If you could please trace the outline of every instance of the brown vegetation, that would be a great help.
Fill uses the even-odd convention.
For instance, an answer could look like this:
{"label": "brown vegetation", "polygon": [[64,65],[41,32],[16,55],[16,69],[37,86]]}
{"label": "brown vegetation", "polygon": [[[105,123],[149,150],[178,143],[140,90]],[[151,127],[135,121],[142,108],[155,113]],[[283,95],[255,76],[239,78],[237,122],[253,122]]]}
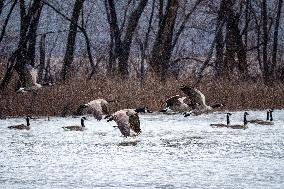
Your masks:
{"label": "brown vegetation", "polygon": [[[111,105],[112,111],[124,108],[132,108],[144,106],[149,106],[150,109],[157,111],[161,109],[166,99],[171,96],[177,94],[184,95],[179,89],[180,84],[190,84],[195,83],[194,79],[187,79],[179,80],[169,79],[163,83],[158,79],[148,76],[142,87],[138,79],[122,81],[105,77],[100,77],[95,80],[86,81],[85,79],[74,78],[67,82],[63,83],[57,83],[53,86],[44,87],[39,90],[37,96],[32,93],[16,94],[14,83],[16,84],[17,74],[15,73],[11,84],[6,91],[0,94],[0,116],[21,116],[25,115],[58,116],[64,114],[63,111],[67,111],[66,115],[71,115],[80,104],[99,98],[104,98],[110,100],[115,99],[120,102]],[[226,105],[222,110],[266,109],[269,108],[284,108],[284,83],[274,83],[270,86],[265,85],[262,81],[212,81],[204,79],[197,87],[206,95],[208,105],[221,102]],[[1,79],[3,76],[3,69],[0,72]]]}

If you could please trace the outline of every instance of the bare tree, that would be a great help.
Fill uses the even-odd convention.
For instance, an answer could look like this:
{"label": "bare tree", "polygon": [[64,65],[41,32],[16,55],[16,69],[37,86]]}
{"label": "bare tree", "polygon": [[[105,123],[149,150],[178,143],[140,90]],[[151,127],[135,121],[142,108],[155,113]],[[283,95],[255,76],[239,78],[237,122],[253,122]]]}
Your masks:
{"label": "bare tree", "polygon": [[77,25],[81,10],[82,10],[83,4],[85,0],[76,0],[74,5],[72,15],[70,24],[69,29],[68,37],[66,47],[66,49],[63,61],[63,65],[61,71],[61,78],[65,81],[67,78],[67,74],[70,73],[71,64],[72,64],[74,57],[75,44],[76,40],[77,30]]}
{"label": "bare tree", "polygon": [[270,74],[271,75],[275,76],[275,69],[277,61],[277,57],[278,41],[278,36],[280,23],[281,13],[282,8],[283,0],[279,0],[278,3],[277,10],[277,14],[276,16],[274,29],[273,42],[272,59],[272,63],[271,67]]}
{"label": "bare tree", "polygon": [[119,76],[124,79],[129,78],[128,62],[130,50],[133,38],[134,33],[138,24],[140,18],[148,1],[149,0],[141,0],[138,4],[136,8],[131,13],[128,20],[128,25],[127,23],[125,34],[123,40],[122,38],[122,34],[120,29],[119,29],[116,10],[115,7],[113,0],[107,0],[106,7],[110,29],[111,43],[110,47],[115,49],[111,49],[110,51],[113,57],[112,57],[111,61],[115,61],[118,60],[118,68]]}
{"label": "bare tree", "polygon": [[22,71],[23,67],[27,64],[31,64],[31,60],[28,58],[31,58],[27,55],[31,52],[28,51],[28,42],[30,46],[31,45],[33,44],[34,36],[36,36],[37,29],[39,17],[42,9],[43,4],[43,0],[31,1],[27,11],[26,10],[26,5],[25,0],[19,0],[20,6],[20,16],[21,20],[20,27],[20,37],[17,49],[14,51],[9,59],[10,64],[0,85],[0,89],[4,90],[8,84],[12,76],[13,70],[14,69],[16,70],[19,75],[20,81],[21,82],[23,86],[25,86],[26,80],[24,76],[22,75]]}
{"label": "bare tree", "polygon": [[[149,63],[153,69],[155,73],[159,76],[162,81],[166,80],[166,76],[169,66],[169,62],[171,57],[172,49],[172,43],[173,35],[175,24],[177,13],[179,6],[179,1],[177,0],[168,0],[167,3],[165,11],[166,12],[162,14],[160,11],[160,18],[161,22],[160,22],[158,31],[153,47],[151,54],[151,57]],[[161,2],[160,0],[160,7],[163,3],[162,0]]]}
{"label": "bare tree", "polygon": [[[14,9],[16,4],[17,4],[17,0],[14,0],[12,4],[5,20],[3,24],[3,25],[0,36],[0,43],[1,43],[4,37],[6,30],[6,28],[10,19],[10,17]],[[0,5],[0,16],[1,14],[1,13],[4,1],[0,1],[3,3],[1,4]]]}

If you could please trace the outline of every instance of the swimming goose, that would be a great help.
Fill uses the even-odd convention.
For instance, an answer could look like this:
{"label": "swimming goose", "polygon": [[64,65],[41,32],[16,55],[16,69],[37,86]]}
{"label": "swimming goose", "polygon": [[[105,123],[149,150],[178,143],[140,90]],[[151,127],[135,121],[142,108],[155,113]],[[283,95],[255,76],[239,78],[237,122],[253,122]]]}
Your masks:
{"label": "swimming goose", "polygon": [[227,125],[226,127],[234,129],[247,129],[248,128],[247,125],[248,122],[246,116],[250,114],[246,113],[248,112],[244,112],[244,116],[243,119],[244,124],[242,125]]}
{"label": "swimming goose", "polygon": [[267,113],[266,120],[257,119],[253,120],[249,120],[248,122],[250,123],[262,125],[274,125],[273,121],[272,123],[273,119],[272,114],[273,110],[272,109],[268,109],[270,110],[267,110]]}
{"label": "swimming goose", "polygon": [[24,124],[10,126],[7,128],[11,129],[15,129],[24,130],[22,129],[30,130],[30,122],[28,121],[32,118],[29,116],[27,116],[26,119],[26,125]]}
{"label": "swimming goose", "polygon": [[176,96],[173,96],[166,100],[166,107],[163,109],[159,111],[162,112],[167,112],[171,110],[171,111],[178,112],[182,112],[187,111],[191,109],[192,105],[187,104],[183,101],[188,97],[181,97],[178,95],[174,95]]}
{"label": "swimming goose", "polygon": [[210,126],[215,127],[226,127],[230,125],[230,121],[229,117],[231,116],[231,113],[227,113],[226,118],[226,122],[227,120],[226,124],[220,124],[222,123],[218,124],[220,123],[214,124],[210,124]]}
{"label": "swimming goose", "polygon": [[82,117],[81,120],[81,126],[76,125],[74,126],[69,126],[61,127],[66,131],[82,131],[86,129],[85,126],[84,121],[88,119],[86,117]]}
{"label": "swimming goose", "polygon": [[[188,95],[191,100],[191,105],[192,103],[193,110],[188,113],[188,114],[192,114],[199,115],[203,113],[208,113],[213,111],[213,109],[224,106],[220,103],[210,106],[206,105],[205,97],[203,93],[202,93],[198,90],[195,88],[188,86],[183,85],[179,88],[187,95]],[[189,116],[186,113],[185,117]]]}
{"label": "swimming goose", "polygon": [[38,77],[37,69],[33,68],[31,65],[27,64],[25,64],[22,69],[17,70],[18,73],[20,78],[21,84],[22,86],[15,92],[18,93],[22,93],[26,92],[31,91],[35,92],[36,91],[43,86],[37,82],[37,75]]}
{"label": "swimming goose", "polygon": [[126,109],[120,110],[105,118],[108,118],[107,122],[114,120],[117,124],[120,131],[124,137],[126,137],[130,136],[130,132],[131,130],[137,134],[137,135],[141,133],[139,116],[138,113],[141,112],[145,112],[145,107],[144,109],[139,108],[141,109]]}
{"label": "swimming goose", "polygon": [[110,102],[115,102],[113,101],[108,101],[104,99],[98,99],[91,101],[85,104],[79,106],[75,114],[78,115],[82,115],[84,111],[92,113],[94,117],[98,120],[101,120],[103,115],[108,115],[109,113],[109,111],[108,106]]}

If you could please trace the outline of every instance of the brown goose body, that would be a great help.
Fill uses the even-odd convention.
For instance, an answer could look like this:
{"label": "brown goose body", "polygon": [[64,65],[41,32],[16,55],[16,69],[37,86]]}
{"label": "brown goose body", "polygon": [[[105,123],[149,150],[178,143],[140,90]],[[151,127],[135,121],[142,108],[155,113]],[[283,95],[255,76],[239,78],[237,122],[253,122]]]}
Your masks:
{"label": "brown goose body", "polygon": [[191,100],[191,102],[193,110],[191,111],[187,114],[185,114],[185,118],[186,117],[192,114],[195,115],[199,115],[212,112],[215,108],[218,108],[223,106],[224,105],[220,103],[210,106],[206,104],[206,99],[204,94],[202,93],[197,89],[193,87],[187,86],[181,86],[180,88]]}
{"label": "brown goose body", "polygon": [[29,121],[31,117],[29,116],[27,116],[26,119],[26,126],[25,124],[21,124],[17,125],[8,126],[9,129],[13,129],[24,130],[30,130],[30,125]]}
{"label": "brown goose body", "polygon": [[267,116],[266,120],[256,119],[247,121],[249,122],[249,123],[261,125],[274,125],[273,121],[273,117],[272,114],[273,110],[269,109],[268,111],[267,109]]}
{"label": "brown goose body", "polygon": [[141,108],[137,109],[126,109],[120,110],[109,116],[108,117],[108,122],[114,120],[117,124],[120,131],[124,137],[129,137],[130,135],[130,131],[132,131],[137,135],[141,133],[140,122],[139,116],[138,113],[141,112],[147,112],[151,113],[148,109],[144,108]]}
{"label": "brown goose body", "polygon": [[103,115],[107,115],[109,114],[109,110],[108,105],[109,107],[109,102],[114,102],[112,101],[108,101],[104,99],[98,99],[91,101],[85,104],[79,106],[76,113],[78,115],[82,115],[85,111],[89,113],[93,114],[93,115],[97,120],[101,120]]}
{"label": "brown goose body", "polygon": [[62,127],[65,131],[82,131],[86,130],[84,123],[84,122],[86,119],[86,117],[82,117],[81,120],[81,126],[76,125],[72,126],[68,126]]}

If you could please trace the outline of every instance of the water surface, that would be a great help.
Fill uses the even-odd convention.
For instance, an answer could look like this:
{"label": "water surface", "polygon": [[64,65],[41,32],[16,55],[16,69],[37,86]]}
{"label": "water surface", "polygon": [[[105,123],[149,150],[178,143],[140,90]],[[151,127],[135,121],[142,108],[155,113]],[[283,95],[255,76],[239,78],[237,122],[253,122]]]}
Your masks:
{"label": "water surface", "polygon": [[[116,122],[97,121],[89,116],[85,123],[87,128],[85,132],[64,131],[61,127],[80,123],[80,118],[64,118],[52,117],[50,121],[45,118],[31,120],[31,130],[27,131],[9,130],[7,126],[26,122],[23,118],[13,118],[0,121],[0,188],[138,188],[258,188],[284,188],[284,110],[274,110],[275,126],[264,126],[249,124],[249,128],[245,130],[238,130],[226,128],[210,128],[209,123],[226,123],[224,112],[185,118],[181,115],[172,115],[150,114],[140,116],[142,132],[138,137],[123,138],[117,128],[112,127]],[[241,123],[243,112],[234,112],[231,118],[231,123]],[[265,112],[257,111],[249,111],[249,118],[265,118]]]}

